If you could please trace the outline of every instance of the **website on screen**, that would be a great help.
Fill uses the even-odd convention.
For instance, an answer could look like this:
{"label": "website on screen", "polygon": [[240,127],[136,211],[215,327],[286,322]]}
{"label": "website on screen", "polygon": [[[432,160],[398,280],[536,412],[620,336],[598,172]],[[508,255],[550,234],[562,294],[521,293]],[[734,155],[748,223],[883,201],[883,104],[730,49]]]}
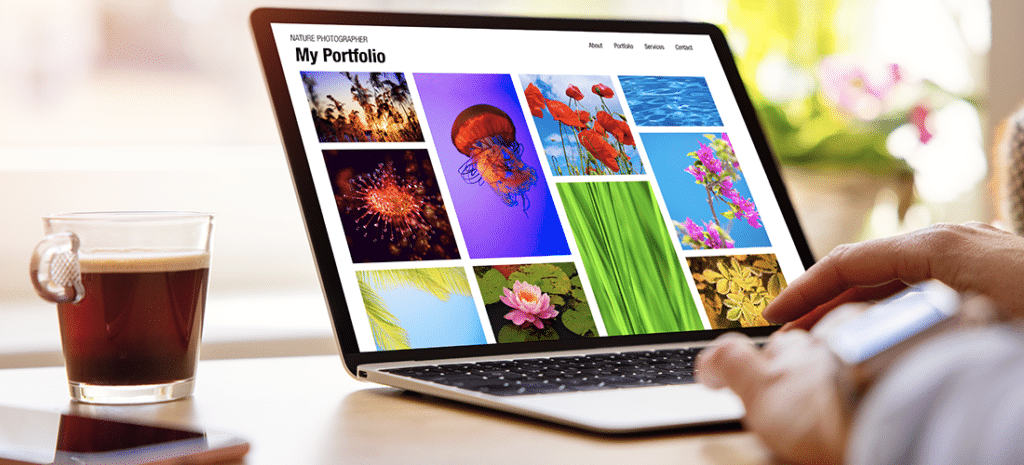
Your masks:
{"label": "website on screen", "polygon": [[648,334],[768,325],[760,311],[804,269],[710,37],[690,35],[277,24],[273,29],[309,163],[361,351],[394,350]]}

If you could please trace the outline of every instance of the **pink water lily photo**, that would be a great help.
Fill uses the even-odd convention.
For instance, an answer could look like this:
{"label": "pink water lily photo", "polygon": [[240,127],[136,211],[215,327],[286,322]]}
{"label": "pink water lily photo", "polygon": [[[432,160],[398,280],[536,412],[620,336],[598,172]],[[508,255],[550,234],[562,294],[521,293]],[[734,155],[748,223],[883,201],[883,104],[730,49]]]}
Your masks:
{"label": "pink water lily photo", "polygon": [[575,265],[571,263],[535,263],[506,265],[476,266],[474,270],[495,339],[498,343],[550,340],[567,340],[598,336],[597,325],[591,311],[583,284]]}

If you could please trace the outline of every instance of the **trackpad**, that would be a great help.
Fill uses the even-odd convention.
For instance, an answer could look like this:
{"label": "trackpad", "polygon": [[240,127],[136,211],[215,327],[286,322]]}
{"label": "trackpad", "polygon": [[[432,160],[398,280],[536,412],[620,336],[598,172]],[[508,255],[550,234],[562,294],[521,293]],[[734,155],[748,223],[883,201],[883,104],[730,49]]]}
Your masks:
{"label": "trackpad", "polygon": [[598,431],[615,432],[638,431],[682,426],[718,423],[739,420],[744,414],[742,403],[737,396],[727,389],[713,390],[699,384],[617,389],[609,390],[523,396],[505,399],[511,404],[560,422],[572,424]]}

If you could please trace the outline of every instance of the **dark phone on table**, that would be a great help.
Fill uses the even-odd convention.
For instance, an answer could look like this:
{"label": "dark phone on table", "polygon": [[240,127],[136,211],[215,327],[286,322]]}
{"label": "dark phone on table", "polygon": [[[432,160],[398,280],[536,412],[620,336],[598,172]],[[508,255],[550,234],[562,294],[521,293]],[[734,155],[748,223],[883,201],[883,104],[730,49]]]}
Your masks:
{"label": "dark phone on table", "polygon": [[65,465],[128,464],[136,465],[147,464],[198,464],[215,463],[239,459],[247,453],[249,446],[247,442],[239,438],[223,434],[135,423],[128,421],[5,407],[0,407],[0,465],[49,464]]}

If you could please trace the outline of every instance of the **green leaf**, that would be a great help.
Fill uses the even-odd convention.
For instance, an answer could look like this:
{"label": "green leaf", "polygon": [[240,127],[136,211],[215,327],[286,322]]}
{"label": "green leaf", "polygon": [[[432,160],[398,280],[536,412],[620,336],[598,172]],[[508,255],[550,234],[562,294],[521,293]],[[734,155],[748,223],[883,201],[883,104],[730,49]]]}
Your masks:
{"label": "green leaf", "polygon": [[721,228],[716,225],[712,225],[718,230],[721,240],[724,242],[728,242],[733,240],[732,239],[730,235],[725,231]]}
{"label": "green leaf", "polygon": [[512,287],[510,283],[501,272],[490,268],[479,280],[478,279],[482,297],[485,305],[496,303],[500,301],[500,296],[504,295],[503,289]]}
{"label": "green leaf", "polygon": [[741,314],[742,313],[740,307],[735,307],[737,308],[730,308],[728,312],[727,313],[726,318],[731,321],[736,321],[740,318]]}
{"label": "green leaf", "polygon": [[778,296],[782,289],[784,285],[780,279],[781,273],[776,273],[769,279],[767,288],[769,296],[773,299]]}
{"label": "green leaf", "polygon": [[504,326],[500,329],[496,338],[497,342],[502,343],[523,342],[527,342],[547,340],[557,340],[558,336],[554,329],[549,326],[543,329],[538,329],[532,326],[527,329],[522,328],[514,324],[510,323]]}
{"label": "green leaf", "polygon": [[578,275],[573,277],[570,281],[572,287],[571,296],[574,299],[582,302],[586,302],[586,296],[585,291],[583,288],[581,279]]}
{"label": "green leaf", "polygon": [[368,285],[380,290],[385,290],[397,288],[412,288],[428,292],[442,301],[448,301],[452,294],[467,296],[471,295],[470,287],[464,269],[460,267],[453,267],[449,268],[428,268],[384,270],[375,270],[362,272],[362,280]]}
{"label": "green leaf", "polygon": [[703,275],[706,280],[710,282],[715,282],[723,278],[723,275],[713,270],[708,269],[703,271]]}
{"label": "green leaf", "polygon": [[[554,265],[561,269],[567,276],[572,276],[577,275],[576,268],[574,264],[570,262],[563,263],[555,263]],[[578,276],[577,276],[573,279],[578,279]]]}
{"label": "green leaf", "polygon": [[560,268],[552,264],[533,264],[523,266],[517,271],[509,275],[508,282],[513,283],[518,280],[539,286],[542,292],[558,294],[565,294],[569,292],[571,287],[568,275]]}
{"label": "green leaf", "polygon": [[588,309],[570,308],[564,311],[561,316],[562,323],[572,332],[579,335],[584,336],[588,333],[596,334],[597,330],[595,321]]}
{"label": "green leaf", "polygon": [[408,333],[401,325],[400,321],[389,311],[387,305],[376,291],[365,282],[367,278],[366,272],[357,272],[357,278],[369,321],[370,326],[374,341],[380,350],[391,350],[410,349],[411,345]]}
{"label": "green leaf", "polygon": [[501,343],[524,342],[528,339],[528,334],[525,330],[518,326],[510,323],[502,327],[499,331],[496,338],[497,342]]}
{"label": "green leaf", "polygon": [[728,219],[735,219],[736,215],[735,215],[734,211],[730,210],[722,213],[722,216]]}
{"label": "green leaf", "polygon": [[563,297],[559,295],[551,294],[549,294],[550,303],[554,306],[556,307],[560,307],[565,305],[565,301]]}

